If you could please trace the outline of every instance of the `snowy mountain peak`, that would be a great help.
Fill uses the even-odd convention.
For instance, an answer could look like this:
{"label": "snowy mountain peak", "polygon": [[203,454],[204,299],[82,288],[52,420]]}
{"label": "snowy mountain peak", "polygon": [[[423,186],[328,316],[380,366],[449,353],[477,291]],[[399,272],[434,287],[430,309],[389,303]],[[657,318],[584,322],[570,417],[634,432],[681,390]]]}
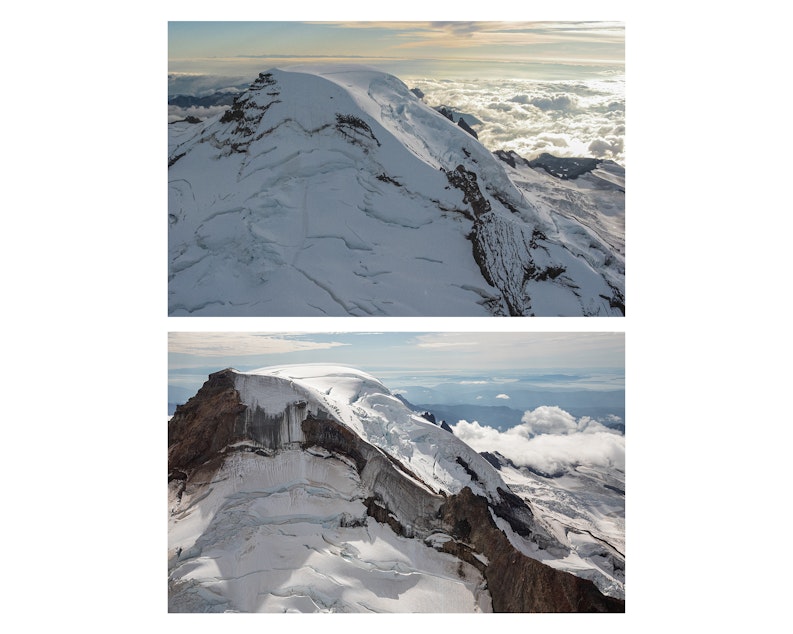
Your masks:
{"label": "snowy mountain peak", "polygon": [[[398,78],[378,71],[332,67],[263,72],[225,113],[198,125],[169,125],[169,314],[176,315],[622,315],[624,303],[624,257],[589,219],[598,213],[587,200],[562,199],[559,214],[535,203],[506,171],[507,166],[466,131],[419,100]],[[553,176],[543,173],[539,190],[552,187]],[[589,215],[572,213],[584,205]]]}
{"label": "snowy mountain peak", "polygon": [[[268,611],[284,609],[342,611],[622,611],[625,604],[602,594],[591,582],[564,571],[587,566],[538,523],[530,506],[513,493],[489,463],[459,439],[408,408],[371,375],[344,366],[302,365],[271,367],[244,374],[230,369],[212,374],[198,393],[176,411],[169,423],[169,530],[170,606],[172,611]],[[610,581],[588,566],[586,573],[606,589]],[[415,593],[402,583],[407,579],[423,580]],[[396,592],[407,600],[398,607],[387,600]]]}

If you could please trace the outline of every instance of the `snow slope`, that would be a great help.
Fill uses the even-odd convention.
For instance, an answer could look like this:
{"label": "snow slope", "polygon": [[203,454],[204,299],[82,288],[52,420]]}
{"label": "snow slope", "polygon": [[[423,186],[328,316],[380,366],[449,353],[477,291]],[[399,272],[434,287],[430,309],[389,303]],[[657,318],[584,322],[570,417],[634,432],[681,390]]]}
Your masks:
{"label": "snow slope", "polygon": [[174,611],[490,611],[495,603],[489,589],[495,582],[488,557],[509,557],[509,553],[483,548],[466,520],[476,512],[475,505],[456,515],[449,509],[469,494],[486,501],[490,519],[515,551],[550,566],[591,580],[614,597],[622,594],[608,575],[554,533],[556,526],[538,517],[511,492],[505,480],[484,458],[452,434],[411,411],[372,376],[345,366],[302,365],[273,367],[245,373],[228,370],[212,375],[198,395],[179,408],[169,424],[169,610]]}
{"label": "snow slope", "polygon": [[551,534],[569,549],[569,554],[559,566],[583,577],[597,580],[599,587],[613,596],[625,597],[625,473],[617,468],[593,467],[580,465],[556,477],[542,476],[523,467],[518,467],[498,454],[500,461],[499,473],[512,490],[530,505],[538,521]]}
{"label": "snow slope", "polygon": [[196,125],[169,125],[169,313],[173,315],[620,315],[624,288],[624,257],[585,225],[560,223],[551,210],[534,205],[512,181],[501,163],[472,136],[420,101],[398,78],[377,71],[332,66],[264,72],[225,114]]}

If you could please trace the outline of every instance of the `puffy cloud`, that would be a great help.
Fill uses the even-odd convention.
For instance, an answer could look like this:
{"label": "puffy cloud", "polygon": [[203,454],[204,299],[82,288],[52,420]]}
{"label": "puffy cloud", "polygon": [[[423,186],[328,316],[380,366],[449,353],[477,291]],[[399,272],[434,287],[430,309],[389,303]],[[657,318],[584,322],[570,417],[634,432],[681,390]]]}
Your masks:
{"label": "puffy cloud", "polygon": [[598,138],[592,141],[588,148],[592,155],[599,158],[612,158],[620,156],[624,150],[624,139],[611,136],[606,138]]}
{"label": "puffy cloud", "polygon": [[227,110],[228,106],[223,105],[204,107],[191,106],[187,108],[183,108],[169,104],[168,109],[168,122],[176,121],[184,119],[188,116],[195,116],[203,121],[213,116],[221,114]]}
{"label": "puffy cloud", "polygon": [[562,94],[549,97],[536,97],[530,100],[530,104],[544,111],[551,110],[570,110],[574,108],[576,103],[574,99],[567,95]]}
{"label": "puffy cloud", "polygon": [[583,465],[625,468],[625,440],[624,435],[603,425],[597,421],[588,417],[577,419],[569,413],[557,407],[542,406],[524,413],[521,424],[503,432],[489,426],[462,420],[452,427],[455,434],[477,451],[497,451],[520,466],[526,466],[543,473],[558,474],[576,465]]}
{"label": "puffy cloud", "polygon": [[541,406],[532,411],[526,411],[521,419],[523,424],[521,426],[526,432],[530,436],[542,434],[568,434],[578,430],[576,420],[572,415],[558,407],[554,406]]}
{"label": "puffy cloud", "polygon": [[504,393],[499,393],[495,398],[499,399],[503,399],[507,400],[510,399],[509,395],[508,395]]}

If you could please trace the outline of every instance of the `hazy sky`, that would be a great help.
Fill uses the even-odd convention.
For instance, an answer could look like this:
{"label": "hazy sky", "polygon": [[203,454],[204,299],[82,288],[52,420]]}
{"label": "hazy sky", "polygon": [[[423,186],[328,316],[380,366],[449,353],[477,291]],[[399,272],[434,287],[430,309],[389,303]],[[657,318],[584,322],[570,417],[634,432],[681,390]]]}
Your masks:
{"label": "hazy sky", "polygon": [[171,385],[187,387],[202,383],[208,372],[230,367],[244,371],[272,365],[300,363],[335,363],[354,366],[385,380],[387,374],[410,372],[415,375],[468,372],[474,374],[509,370],[529,370],[555,368],[609,368],[625,370],[624,333],[517,333],[469,332],[423,333],[410,332],[295,334],[228,332],[223,333],[173,332],[169,334],[169,380]]}
{"label": "hazy sky", "polygon": [[623,24],[614,22],[233,22],[169,22],[168,35],[169,72],[212,74],[228,76],[248,75],[268,67],[322,61],[367,63],[404,78],[421,76],[472,77],[476,76],[548,79],[590,78],[604,73],[624,71],[625,45]]}

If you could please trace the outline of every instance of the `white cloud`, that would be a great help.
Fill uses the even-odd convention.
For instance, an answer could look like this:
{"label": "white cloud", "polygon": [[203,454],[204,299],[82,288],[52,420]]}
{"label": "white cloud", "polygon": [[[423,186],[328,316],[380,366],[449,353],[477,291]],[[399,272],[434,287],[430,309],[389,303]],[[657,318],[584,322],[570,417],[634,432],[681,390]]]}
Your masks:
{"label": "white cloud", "polygon": [[313,341],[290,335],[270,335],[251,333],[212,333],[190,332],[171,332],[169,336],[169,353],[181,353],[207,357],[223,357],[233,355],[273,354],[325,349],[349,345],[337,342],[325,342]]}
{"label": "white cloud", "polygon": [[527,435],[532,436],[542,434],[568,434],[578,430],[576,420],[572,415],[558,407],[554,406],[541,406],[532,411],[526,411],[521,419],[523,424],[519,426],[526,430]]}
{"label": "white cloud", "polygon": [[197,106],[192,106],[184,108],[173,105],[168,105],[168,122],[176,121],[184,119],[189,116],[197,117],[203,121],[215,115],[221,114],[227,110],[229,106],[223,105],[203,107]]}
{"label": "white cloud", "polygon": [[504,393],[500,393],[502,394],[498,394],[495,398],[499,399],[503,399],[507,400],[510,399],[509,395],[508,395]]}
{"label": "white cloud", "polygon": [[407,82],[410,87],[419,87],[425,94],[425,100],[430,106],[447,105],[464,114],[470,114],[484,122],[474,127],[483,145],[492,151],[499,149],[512,150],[528,159],[536,158],[540,153],[547,152],[560,156],[587,156],[612,159],[625,165],[625,109],[624,80],[572,81],[547,82],[526,80],[494,81],[443,81],[424,79]]}
{"label": "white cloud", "polygon": [[588,417],[577,419],[561,408],[544,406],[524,413],[522,424],[503,432],[489,426],[462,420],[452,427],[455,434],[477,451],[497,451],[520,466],[527,466],[544,473],[553,474],[576,465],[609,466],[625,469],[625,437],[618,432],[610,429]]}

